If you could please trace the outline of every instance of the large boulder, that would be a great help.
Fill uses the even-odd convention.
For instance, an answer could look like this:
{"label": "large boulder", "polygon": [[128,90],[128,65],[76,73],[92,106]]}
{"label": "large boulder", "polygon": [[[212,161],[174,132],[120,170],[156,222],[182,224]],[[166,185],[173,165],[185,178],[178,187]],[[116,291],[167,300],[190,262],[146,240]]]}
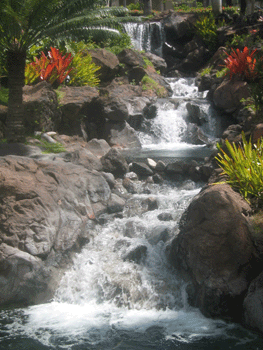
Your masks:
{"label": "large boulder", "polygon": [[249,274],[252,269],[252,264],[255,251],[251,234],[251,226],[249,222],[248,215],[250,208],[247,202],[227,184],[209,186],[202,190],[193,200],[184,214],[180,222],[180,231],[178,235],[173,241],[171,246],[170,257],[172,263],[176,268],[189,283],[188,288],[189,300],[192,305],[199,307],[205,315],[216,317],[231,317],[241,320],[242,301],[249,284]]}
{"label": "large boulder", "polygon": [[89,107],[92,103],[99,95],[98,90],[94,87],[85,86],[79,87],[73,87],[63,86],[59,91],[59,102],[60,110],[62,114],[60,123],[57,130],[61,133],[66,133],[69,135],[78,135],[89,139],[94,138],[90,134],[86,125],[87,122],[90,121],[89,116]]}
{"label": "large boulder", "polygon": [[61,275],[61,268],[70,263],[72,254],[80,249],[82,245],[88,242],[93,233],[96,218],[98,214],[122,210],[124,203],[118,196],[112,194],[109,186],[102,174],[57,158],[56,162],[49,160],[36,160],[31,158],[16,156],[0,157],[0,217],[1,221],[0,234],[0,285],[1,295],[0,304],[17,303],[28,303],[43,302],[51,298],[59,282]]}
{"label": "large boulder", "polygon": [[53,130],[57,126],[60,119],[61,113],[58,107],[57,95],[50,84],[44,81],[37,84],[33,86],[26,85],[23,89],[24,118],[24,123],[26,128],[29,133],[33,133],[35,131],[49,131]]}
{"label": "large boulder", "polygon": [[249,97],[250,95],[247,82],[233,79],[231,80],[225,79],[216,89],[213,94],[213,101],[216,107],[222,110],[227,113],[233,113],[241,107],[241,102],[240,102],[243,98],[245,99]]}
{"label": "large boulder", "polygon": [[259,331],[263,333],[263,325],[262,321],[263,317],[263,272],[250,284],[248,292],[244,300],[244,305],[243,303],[244,311],[244,321],[247,326],[252,329]]}
{"label": "large boulder", "polygon": [[111,146],[112,146],[120,148],[140,148],[141,144],[136,134],[134,129],[126,122],[120,123],[116,123],[109,121],[105,123],[105,138],[109,144]]}
{"label": "large boulder", "polygon": [[111,148],[109,152],[101,158],[102,166],[103,164],[103,169],[105,172],[109,172],[113,174],[114,176],[118,177],[122,177],[127,173],[129,168],[126,160],[124,156],[115,148]]}
{"label": "large boulder", "polygon": [[99,74],[99,75],[101,82],[107,82],[113,79],[117,73],[119,68],[119,61],[116,55],[104,49],[93,49],[95,50],[90,50],[88,51],[92,58],[92,60],[96,65],[100,67]]}

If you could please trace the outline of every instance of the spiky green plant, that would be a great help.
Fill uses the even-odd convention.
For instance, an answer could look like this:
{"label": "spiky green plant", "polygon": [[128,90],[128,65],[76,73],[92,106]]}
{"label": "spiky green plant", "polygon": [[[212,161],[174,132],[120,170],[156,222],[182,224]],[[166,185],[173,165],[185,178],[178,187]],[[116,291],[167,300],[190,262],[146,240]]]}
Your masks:
{"label": "spiky green plant", "polygon": [[223,169],[223,173],[227,175],[229,180],[225,181],[238,190],[246,200],[252,197],[263,198],[263,140],[258,140],[257,145],[252,144],[251,140],[247,141],[243,132],[242,135],[242,144],[237,146],[235,143],[230,143],[227,139],[225,143],[228,151],[229,152],[225,152],[222,147],[218,146],[220,152],[217,156],[216,159],[219,165]]}
{"label": "spiky green plant", "polygon": [[119,7],[101,8],[101,0],[0,0],[0,51],[5,53],[7,61],[7,65],[9,85],[9,98],[7,124],[7,136],[10,141],[17,141],[25,139],[24,138],[22,95],[22,90],[24,83],[24,73],[27,53],[32,45],[36,45],[45,39],[53,40],[52,44],[57,44],[53,41],[60,39],[69,39],[78,41],[87,39],[92,37],[98,40],[104,40],[108,37],[120,36],[120,23],[129,19],[123,15],[127,14],[127,9]]}

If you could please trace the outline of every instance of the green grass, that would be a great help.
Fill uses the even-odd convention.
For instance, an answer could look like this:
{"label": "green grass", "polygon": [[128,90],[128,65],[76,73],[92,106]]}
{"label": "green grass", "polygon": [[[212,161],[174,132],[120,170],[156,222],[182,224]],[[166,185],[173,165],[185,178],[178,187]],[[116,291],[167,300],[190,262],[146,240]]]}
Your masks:
{"label": "green grass", "polygon": [[1,87],[0,88],[0,104],[3,105],[7,106],[8,102],[8,98],[9,90],[7,88]]}
{"label": "green grass", "polygon": [[41,148],[43,148],[43,154],[53,153],[57,153],[66,152],[66,150],[64,146],[60,143],[58,142],[53,144],[43,140],[41,140],[42,143]]}

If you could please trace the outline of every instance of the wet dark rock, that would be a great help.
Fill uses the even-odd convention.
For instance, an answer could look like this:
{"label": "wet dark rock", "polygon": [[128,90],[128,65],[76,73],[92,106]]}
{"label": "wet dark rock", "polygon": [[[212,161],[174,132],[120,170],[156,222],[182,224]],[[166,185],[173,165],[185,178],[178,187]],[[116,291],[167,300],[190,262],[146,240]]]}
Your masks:
{"label": "wet dark rock", "polygon": [[146,204],[148,212],[149,211],[150,211],[158,209],[158,203],[157,199],[153,197],[150,197],[146,199],[146,201],[145,199],[143,203]]}
{"label": "wet dark rock", "polygon": [[244,311],[244,321],[247,326],[252,329],[259,331],[263,333],[263,323],[262,325],[263,313],[263,273],[262,273],[254,280],[253,280],[249,287],[248,292],[244,300],[244,305],[243,303]]}
{"label": "wet dark rock", "polygon": [[164,213],[160,213],[157,217],[160,221],[169,221],[173,220],[173,217],[171,213],[163,212]]}
{"label": "wet dark rock", "polygon": [[89,50],[89,53],[92,57],[92,61],[98,66],[100,66],[100,78],[102,82],[107,82],[113,79],[117,73],[119,68],[119,61],[116,55],[115,55],[107,50],[103,49],[96,49],[92,50]]}
{"label": "wet dark rock", "polygon": [[186,105],[186,106],[188,113],[187,119],[190,123],[194,123],[199,126],[201,126],[206,123],[207,123],[207,117],[205,114],[197,104],[192,103],[188,102]]}
{"label": "wet dark rock", "polygon": [[133,194],[137,193],[137,190],[136,185],[132,180],[128,178],[124,178],[123,181],[123,186],[129,193]]}
{"label": "wet dark rock", "polygon": [[177,162],[167,164],[166,169],[165,167],[165,172],[168,174],[177,174],[181,175],[185,173],[187,170],[187,164],[183,161],[175,161]]}
{"label": "wet dark rock", "polygon": [[105,124],[105,132],[104,134],[106,139],[110,146],[114,146],[120,148],[130,148],[128,149],[136,148],[140,148],[141,144],[137,135],[136,134],[135,130],[126,122],[118,122],[107,121]]}
{"label": "wet dark rock", "polygon": [[155,170],[158,172],[163,172],[165,170],[166,166],[164,162],[160,160],[158,160],[156,165]]}
{"label": "wet dark rock", "polygon": [[187,126],[187,130],[184,135],[182,139],[184,141],[188,143],[199,145],[205,144],[209,144],[210,142],[210,141],[206,135],[203,132],[196,124],[190,123]]}
{"label": "wet dark rock", "polygon": [[114,193],[112,193],[110,198],[108,202],[107,208],[109,213],[115,213],[119,212],[123,210],[125,204],[125,200]]}
{"label": "wet dark rock", "polygon": [[142,260],[146,258],[147,252],[147,247],[144,245],[139,245],[135,247],[134,247],[123,256],[123,260],[126,261],[131,261],[139,264]]}
{"label": "wet dark rock", "polygon": [[170,236],[170,230],[167,226],[163,225],[158,225],[160,226],[155,227],[151,232],[147,234],[147,238],[150,244],[155,245],[159,243],[161,241],[165,242],[164,243],[169,240]]}
{"label": "wet dark rock", "polygon": [[140,162],[133,162],[132,164],[132,168],[131,170],[137,174],[139,176],[149,176],[153,175],[153,171],[144,163]]}
{"label": "wet dark rock", "polygon": [[105,179],[109,185],[111,189],[114,188],[115,184],[116,184],[114,175],[110,173],[102,172],[101,173],[102,175]]}
{"label": "wet dark rock", "polygon": [[116,148],[112,148],[106,155],[101,157],[101,164],[102,162],[104,172],[108,172],[112,173],[115,177],[123,177],[123,176],[127,171],[128,173],[128,165],[124,157]]}
{"label": "wet dark rock", "polygon": [[180,231],[172,243],[170,255],[171,262],[178,270],[183,278],[189,281],[189,300],[191,304],[199,307],[204,314],[213,317],[230,317],[241,320],[242,302],[245,291],[248,287],[253,269],[253,257],[255,253],[255,248],[253,244],[248,214],[251,210],[246,201],[227,184],[206,187],[195,197],[182,217],[180,223]]}
{"label": "wet dark rock", "polygon": [[162,184],[164,181],[163,177],[159,174],[157,173],[153,175],[152,178],[154,183],[158,184]]}

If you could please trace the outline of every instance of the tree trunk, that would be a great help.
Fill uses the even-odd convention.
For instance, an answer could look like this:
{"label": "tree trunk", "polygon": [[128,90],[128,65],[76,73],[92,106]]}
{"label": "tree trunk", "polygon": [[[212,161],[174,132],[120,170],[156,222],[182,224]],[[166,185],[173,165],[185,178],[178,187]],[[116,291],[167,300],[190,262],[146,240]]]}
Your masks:
{"label": "tree trunk", "polygon": [[6,137],[9,142],[23,142],[25,138],[25,132],[23,120],[24,119],[23,106],[23,95],[24,77],[26,57],[26,52],[16,51],[8,51],[7,54],[8,76],[9,97],[8,104],[8,111],[6,125]]}
{"label": "tree trunk", "polygon": [[212,10],[214,15],[218,15],[218,14],[222,13],[222,0],[212,0]]}
{"label": "tree trunk", "polygon": [[151,14],[152,12],[152,0],[143,0],[144,8],[144,15],[147,16]]}

